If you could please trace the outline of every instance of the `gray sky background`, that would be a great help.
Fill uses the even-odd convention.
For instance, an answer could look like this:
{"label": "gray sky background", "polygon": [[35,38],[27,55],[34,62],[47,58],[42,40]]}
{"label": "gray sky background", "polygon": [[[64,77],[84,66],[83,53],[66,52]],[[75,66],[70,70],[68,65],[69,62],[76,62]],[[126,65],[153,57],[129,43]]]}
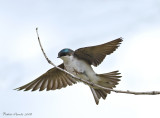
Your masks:
{"label": "gray sky background", "polygon": [[15,118],[15,116],[7,116],[3,115],[4,112],[9,113],[32,113],[32,116],[20,116],[18,117],[35,118],[87,118],[98,118],[96,117],[104,118],[108,117],[113,118],[121,117],[126,118],[152,118],[159,118],[160,100],[159,102],[160,96],[138,96],[123,94],[119,94],[113,93],[109,95],[106,100],[100,100],[100,104],[97,106],[94,101],[91,91],[87,86],[81,83],[60,90],[45,92],[47,91],[39,92],[40,91],[32,92],[14,91],[13,89],[25,84],[33,80],[51,68],[52,66],[48,64],[43,56],[38,43],[35,28],[39,26],[39,33],[43,47],[49,58],[57,65],[61,63],[62,61],[56,58],[59,51],[63,48],[69,47],[74,50],[81,47],[95,45],[104,43],[123,36],[123,42],[119,48],[114,53],[107,57],[102,64],[94,69],[97,73],[104,73],[116,70],[119,70],[122,74],[121,83],[115,88],[122,90],[145,91],[160,90],[160,76],[159,72],[160,68],[160,45],[160,0],[136,0],[132,1],[128,0],[76,0],[64,0],[60,1],[56,0],[0,0],[0,72],[0,117],[5,118]]}

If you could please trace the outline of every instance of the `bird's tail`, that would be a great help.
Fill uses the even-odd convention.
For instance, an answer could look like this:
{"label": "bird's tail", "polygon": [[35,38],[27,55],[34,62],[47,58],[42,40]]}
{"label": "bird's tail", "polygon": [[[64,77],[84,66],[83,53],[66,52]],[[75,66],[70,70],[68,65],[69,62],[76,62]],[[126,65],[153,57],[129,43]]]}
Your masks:
{"label": "bird's tail", "polygon": [[[117,71],[115,71],[111,72],[102,74],[97,74],[97,75],[100,79],[97,84],[104,87],[108,88],[112,88],[111,89],[115,87],[118,83],[120,80],[119,78],[122,77],[118,75],[121,74]],[[101,97],[104,99],[107,97],[107,94],[110,94],[110,90],[99,89],[90,87],[91,90],[95,100],[95,101],[98,106],[99,100]]]}

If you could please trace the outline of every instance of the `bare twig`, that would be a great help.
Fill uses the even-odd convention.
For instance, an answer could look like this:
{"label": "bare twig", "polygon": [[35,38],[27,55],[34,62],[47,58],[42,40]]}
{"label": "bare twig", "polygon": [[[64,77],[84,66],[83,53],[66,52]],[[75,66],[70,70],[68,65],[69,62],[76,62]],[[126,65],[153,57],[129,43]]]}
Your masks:
{"label": "bare twig", "polygon": [[135,94],[133,95],[156,95],[160,94],[160,91],[155,91],[141,92],[137,92],[126,90],[128,91],[118,90],[112,89],[104,87],[101,86],[94,83],[92,83],[86,80],[84,80],[76,76],[61,68],[57,66],[51,61],[50,61],[45,53],[41,44],[41,43],[38,32],[38,28],[36,28],[36,31],[38,39],[39,44],[41,49],[44,56],[48,62],[48,63],[52,65],[56,68],[66,73],[72,77],[88,85],[93,87],[97,87],[101,89],[108,90],[118,93]]}

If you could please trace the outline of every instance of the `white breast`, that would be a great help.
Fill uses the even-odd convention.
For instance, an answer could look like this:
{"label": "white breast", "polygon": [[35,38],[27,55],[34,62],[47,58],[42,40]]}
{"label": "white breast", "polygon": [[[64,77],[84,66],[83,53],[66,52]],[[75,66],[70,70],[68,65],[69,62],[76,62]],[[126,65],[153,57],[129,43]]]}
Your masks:
{"label": "white breast", "polygon": [[[76,76],[78,76],[83,79],[93,81],[91,82],[96,82],[98,79],[98,77],[97,77],[95,72],[93,70],[91,66],[84,61],[82,60],[78,60],[80,59],[75,58],[72,56],[64,56],[60,58],[64,61],[64,65],[67,71],[68,71]],[[83,72],[86,74],[77,74],[75,71],[75,70],[80,73],[84,73]]]}

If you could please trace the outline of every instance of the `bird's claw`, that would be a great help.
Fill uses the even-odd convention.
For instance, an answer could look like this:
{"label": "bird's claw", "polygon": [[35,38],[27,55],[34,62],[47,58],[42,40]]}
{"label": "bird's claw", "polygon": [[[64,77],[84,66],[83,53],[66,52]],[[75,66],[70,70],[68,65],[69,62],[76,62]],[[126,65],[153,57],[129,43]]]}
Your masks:
{"label": "bird's claw", "polygon": [[73,72],[77,74],[75,75],[81,74],[84,72],[79,72],[74,68],[73,67]]}

